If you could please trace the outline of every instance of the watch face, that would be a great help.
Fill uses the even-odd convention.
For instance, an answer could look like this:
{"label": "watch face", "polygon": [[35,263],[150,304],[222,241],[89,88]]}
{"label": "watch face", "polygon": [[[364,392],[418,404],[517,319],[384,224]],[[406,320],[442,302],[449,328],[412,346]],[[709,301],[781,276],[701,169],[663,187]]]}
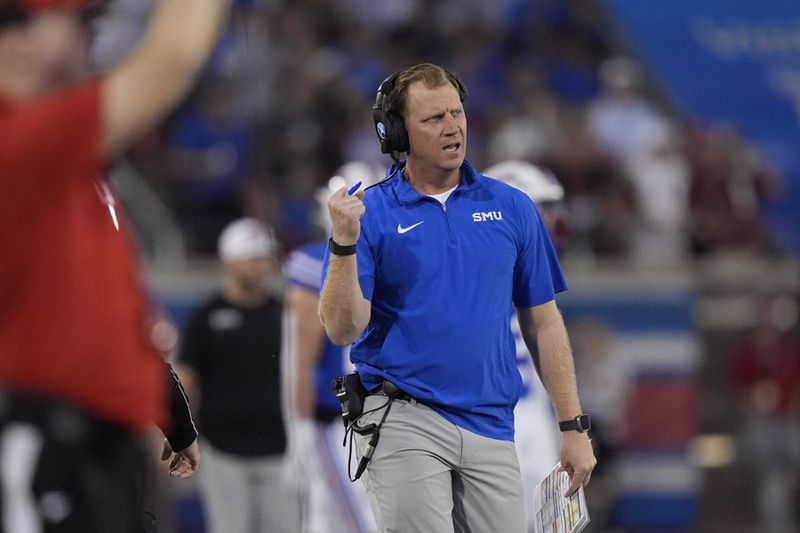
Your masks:
{"label": "watch face", "polygon": [[591,420],[589,414],[583,414],[576,419],[581,431],[585,432],[591,429]]}

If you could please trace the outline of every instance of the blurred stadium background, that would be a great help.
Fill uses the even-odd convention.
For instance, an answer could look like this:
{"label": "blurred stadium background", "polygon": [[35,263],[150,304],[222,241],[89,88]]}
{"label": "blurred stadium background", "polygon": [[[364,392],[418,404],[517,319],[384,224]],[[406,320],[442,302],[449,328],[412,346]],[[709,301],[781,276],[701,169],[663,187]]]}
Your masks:
{"label": "blurred stadium background", "polygon": [[[797,531],[785,515],[796,512],[800,489],[795,432],[798,423],[800,255],[800,4],[795,0],[661,0],[237,0],[232,20],[199,84],[170,120],[146,137],[113,172],[134,220],[154,291],[179,328],[189,309],[217,284],[214,248],[221,227],[244,213],[273,225],[285,251],[317,237],[313,225],[314,193],[342,163],[353,160],[386,165],[374,136],[369,110],[380,80],[397,69],[423,61],[439,63],[458,73],[468,85],[469,158],[478,169],[508,158],[529,160],[552,170],[566,190],[561,251],[571,290],[558,299],[571,329],[583,403],[598,423],[601,467],[589,489],[593,531],[663,531],[730,532]],[[136,47],[149,7],[142,0],[115,0],[98,24],[95,54],[102,69],[115,63]],[[185,533],[203,532],[202,508],[193,482],[164,482],[157,497],[163,530]],[[788,345],[789,361],[772,357]]]}

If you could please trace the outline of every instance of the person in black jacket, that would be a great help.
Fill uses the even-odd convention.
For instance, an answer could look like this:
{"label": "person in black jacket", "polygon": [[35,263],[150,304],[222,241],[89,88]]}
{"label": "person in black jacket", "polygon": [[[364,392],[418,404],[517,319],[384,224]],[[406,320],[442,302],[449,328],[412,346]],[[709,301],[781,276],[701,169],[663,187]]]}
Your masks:
{"label": "person in black jacket", "polygon": [[203,450],[204,464],[200,480],[212,533],[243,533],[247,532],[296,533],[300,530],[300,493],[287,484],[288,466],[284,458],[287,443],[281,401],[280,358],[283,302],[266,291],[266,284],[280,272],[275,255],[276,243],[269,228],[254,219],[239,219],[225,228],[219,238],[219,254],[225,273],[223,288],[198,307],[193,314],[184,335],[180,353],[178,371],[196,406]]}

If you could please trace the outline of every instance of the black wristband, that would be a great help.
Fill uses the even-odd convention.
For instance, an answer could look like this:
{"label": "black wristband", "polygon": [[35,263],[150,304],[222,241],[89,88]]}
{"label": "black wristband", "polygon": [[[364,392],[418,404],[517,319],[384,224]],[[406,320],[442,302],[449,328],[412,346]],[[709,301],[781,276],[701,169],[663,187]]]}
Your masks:
{"label": "black wristband", "polygon": [[329,242],[330,253],[334,255],[341,256],[345,256],[354,255],[356,252],[356,244],[345,246],[339,245],[330,237]]}
{"label": "black wristband", "polygon": [[192,416],[186,393],[176,373],[170,364],[165,361],[164,364],[166,372],[167,385],[167,404],[170,416],[170,425],[162,428],[164,433],[174,452],[182,451],[194,442],[198,434]]}

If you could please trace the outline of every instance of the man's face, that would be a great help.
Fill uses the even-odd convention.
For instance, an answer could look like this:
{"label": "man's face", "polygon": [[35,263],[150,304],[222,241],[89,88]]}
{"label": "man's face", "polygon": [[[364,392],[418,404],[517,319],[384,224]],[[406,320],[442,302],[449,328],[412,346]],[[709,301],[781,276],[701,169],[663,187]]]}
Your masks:
{"label": "man's face", "polygon": [[238,260],[232,260],[224,263],[224,267],[228,276],[235,280],[235,281],[240,288],[248,292],[259,292],[264,288],[271,275],[275,272],[275,260],[270,257],[257,257],[257,258]]}
{"label": "man's face", "polygon": [[42,60],[50,70],[53,84],[70,84],[81,80],[89,74],[91,66],[90,46],[91,36],[90,28],[79,9],[55,9],[46,11],[38,18],[44,27],[41,28]]}
{"label": "man's face", "polygon": [[464,161],[466,151],[467,131],[466,117],[457,89],[449,82],[442,86],[432,89],[427,88],[422,81],[415,81],[409,85],[406,101],[405,123],[409,135],[410,147],[408,158],[418,168],[424,168],[440,173],[459,169]]}
{"label": "man's face", "polygon": [[90,34],[88,25],[81,15],[81,10],[73,8],[54,8],[42,10],[32,16],[30,20],[17,27],[5,30],[6,43],[14,50],[14,61],[33,75],[33,96],[80,81],[90,73],[91,64],[89,50]]}

